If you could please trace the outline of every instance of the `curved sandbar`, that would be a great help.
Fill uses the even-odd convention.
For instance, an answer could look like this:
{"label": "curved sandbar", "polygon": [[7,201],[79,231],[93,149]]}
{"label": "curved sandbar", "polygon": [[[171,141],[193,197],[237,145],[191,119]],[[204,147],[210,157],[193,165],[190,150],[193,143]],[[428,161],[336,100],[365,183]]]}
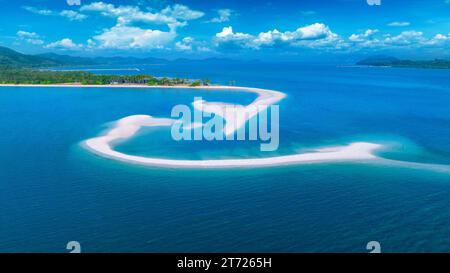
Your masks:
{"label": "curved sandbar", "polygon": [[202,160],[182,160],[155,158],[129,155],[114,150],[111,143],[118,140],[125,140],[134,136],[142,126],[170,126],[177,120],[162,118],[156,118],[145,115],[134,115],[122,119],[116,122],[116,126],[105,135],[87,140],[83,143],[88,149],[102,156],[123,161],[144,165],[168,167],[203,168],[211,167],[215,168],[244,167],[258,167],[284,165],[306,163],[339,161],[352,160],[366,160],[378,158],[372,154],[377,149],[382,145],[363,142],[358,142],[345,146],[334,147],[318,149],[315,152],[282,156],[260,158],[242,159]]}
{"label": "curved sandbar", "polygon": [[[112,144],[116,141],[123,141],[132,137],[143,127],[171,126],[177,120],[165,118],[157,118],[146,115],[134,115],[123,118],[117,121],[114,127],[104,135],[84,141],[84,146],[96,154],[113,159],[144,165],[166,167],[199,168],[223,168],[246,167],[258,167],[321,162],[329,162],[351,160],[368,160],[377,158],[372,153],[382,145],[362,142],[353,143],[349,145],[322,149],[318,149],[314,152],[281,156],[259,158],[239,159],[201,160],[188,160],[168,159],[138,156],[131,155],[122,153],[114,150]],[[235,91],[242,91],[255,93],[259,96],[250,104],[241,108],[236,108],[236,111],[247,111],[249,108],[254,107],[261,111],[274,104],[282,100],[286,95],[277,91],[254,88],[222,86],[206,86],[202,87],[188,87],[196,89],[215,89]],[[232,133],[241,126],[255,114],[248,115],[244,121],[237,121],[233,119],[233,115],[229,116],[223,116],[227,123],[232,123],[236,125],[224,128],[224,134]],[[202,111],[217,113],[224,107],[229,107],[234,105],[217,102],[207,102],[203,101],[203,106]],[[179,86],[171,87],[159,86],[156,88],[187,88],[184,86]],[[198,107],[194,102],[194,107]]]}

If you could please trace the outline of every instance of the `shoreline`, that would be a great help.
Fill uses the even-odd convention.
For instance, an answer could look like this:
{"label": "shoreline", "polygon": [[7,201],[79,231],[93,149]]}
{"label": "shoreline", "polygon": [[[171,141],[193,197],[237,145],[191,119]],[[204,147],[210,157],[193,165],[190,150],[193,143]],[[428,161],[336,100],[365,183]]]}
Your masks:
{"label": "shoreline", "polygon": [[241,90],[246,91],[242,89],[251,90],[262,90],[270,92],[275,92],[286,95],[283,93],[278,91],[266,89],[251,87],[232,86],[226,85],[205,85],[201,86],[179,85],[154,85],[132,84],[119,84],[97,85],[85,85],[77,83],[72,84],[68,83],[69,84],[0,84],[0,87],[42,87],[59,88],[63,87],[84,88],[144,88],[155,88],[178,89],[182,88],[189,89],[212,89]]}
{"label": "shoreline", "polygon": [[91,88],[97,87],[110,88],[119,88],[123,87],[130,88],[194,88],[215,87],[235,87],[233,86],[223,86],[219,85],[201,86],[177,85],[154,85],[132,84],[97,84],[99,85],[91,84],[86,85],[78,83],[67,83],[65,84],[0,84],[0,87],[69,87],[84,88],[82,87]]}
{"label": "shoreline", "polygon": [[271,104],[275,102],[275,100],[280,101],[288,95],[279,91],[272,90],[259,88],[249,87],[218,85],[197,86],[181,85],[159,85],[121,84],[99,85],[68,84],[0,84],[0,88],[3,87],[24,87],[43,88],[47,87],[54,88],[66,88],[64,87],[73,88],[124,88],[147,89],[182,89],[205,90],[226,90],[248,92],[255,93],[258,95],[258,99],[265,100],[267,104]]}

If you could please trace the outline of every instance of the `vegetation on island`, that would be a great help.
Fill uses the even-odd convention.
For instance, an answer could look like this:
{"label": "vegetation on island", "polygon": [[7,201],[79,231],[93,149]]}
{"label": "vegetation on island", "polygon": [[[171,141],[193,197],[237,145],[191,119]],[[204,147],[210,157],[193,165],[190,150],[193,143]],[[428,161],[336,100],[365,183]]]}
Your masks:
{"label": "vegetation on island", "polygon": [[127,84],[156,85],[169,86],[182,85],[201,86],[210,84],[210,80],[195,81],[179,78],[158,78],[153,76],[147,75],[99,75],[87,72],[79,71],[52,71],[44,70],[22,69],[0,69],[0,84],[71,84],[94,85],[111,85]]}
{"label": "vegetation on island", "polygon": [[207,79],[199,80],[192,80],[180,78],[170,78],[166,77],[160,78],[149,75],[101,75],[83,71],[66,71],[44,70],[43,68],[67,66],[68,65],[81,65],[85,64],[89,65],[101,63],[119,63],[125,61],[133,63],[161,61],[162,59],[149,58],[143,59],[139,59],[130,57],[98,58],[88,58],[59,55],[50,53],[37,55],[28,55],[20,53],[8,48],[0,47],[0,84],[71,84],[94,85],[118,85],[135,84],[155,86],[157,85],[166,86],[184,85],[189,86],[201,86],[210,85],[211,81]]}
{"label": "vegetation on island", "polygon": [[383,67],[406,68],[415,68],[436,69],[450,69],[450,61],[448,60],[437,59],[431,60],[403,60],[392,57],[372,57],[358,62],[357,65],[362,65]]}

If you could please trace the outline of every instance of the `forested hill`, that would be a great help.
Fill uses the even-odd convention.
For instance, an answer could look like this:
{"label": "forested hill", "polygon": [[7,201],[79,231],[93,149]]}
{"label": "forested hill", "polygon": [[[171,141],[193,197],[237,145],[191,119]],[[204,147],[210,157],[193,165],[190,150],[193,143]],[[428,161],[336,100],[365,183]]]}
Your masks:
{"label": "forested hill", "polygon": [[30,68],[43,67],[58,66],[62,64],[57,61],[42,57],[38,56],[22,54],[11,49],[4,47],[0,47],[0,67],[5,68],[5,67],[10,68]]}
{"label": "forested hill", "polygon": [[80,57],[65,55],[61,55],[53,53],[48,53],[36,55],[31,55],[23,54],[5,47],[0,47],[0,68],[10,68],[14,69],[23,68],[43,68],[63,66],[79,66],[93,65],[124,64],[128,65],[139,64],[156,64],[167,63],[167,60],[156,58],[145,58],[123,57],[95,57],[97,58]]}

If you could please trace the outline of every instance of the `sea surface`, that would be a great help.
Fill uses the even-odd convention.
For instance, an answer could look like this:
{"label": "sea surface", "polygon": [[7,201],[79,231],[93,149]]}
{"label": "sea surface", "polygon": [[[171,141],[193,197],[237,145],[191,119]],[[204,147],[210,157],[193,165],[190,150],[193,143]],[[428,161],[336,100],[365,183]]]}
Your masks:
{"label": "sea surface", "polygon": [[[84,140],[103,134],[117,119],[136,114],[169,117],[173,105],[189,104],[198,96],[208,101],[246,104],[255,99],[255,94],[220,91],[141,89],[0,87],[0,252],[68,252],[65,245],[70,241],[79,241],[83,252],[368,252],[365,245],[370,241],[379,241],[383,252],[450,252],[450,172],[375,163],[332,163],[263,168],[187,170],[141,166],[100,157],[86,150],[81,144]],[[217,84],[230,84],[279,90],[289,95],[280,103],[280,146],[277,151],[266,153],[259,151],[259,144],[254,142],[176,142],[171,139],[169,129],[144,129],[135,138],[117,145],[117,150],[136,155],[191,159],[245,158],[280,155],[362,141],[384,144],[384,148],[376,153],[381,157],[401,161],[450,166],[450,70],[438,70],[356,67],[283,63],[191,64],[109,67],[97,67],[118,70],[92,71],[98,73],[130,74],[143,73],[161,76],[201,79],[208,78]]]}

